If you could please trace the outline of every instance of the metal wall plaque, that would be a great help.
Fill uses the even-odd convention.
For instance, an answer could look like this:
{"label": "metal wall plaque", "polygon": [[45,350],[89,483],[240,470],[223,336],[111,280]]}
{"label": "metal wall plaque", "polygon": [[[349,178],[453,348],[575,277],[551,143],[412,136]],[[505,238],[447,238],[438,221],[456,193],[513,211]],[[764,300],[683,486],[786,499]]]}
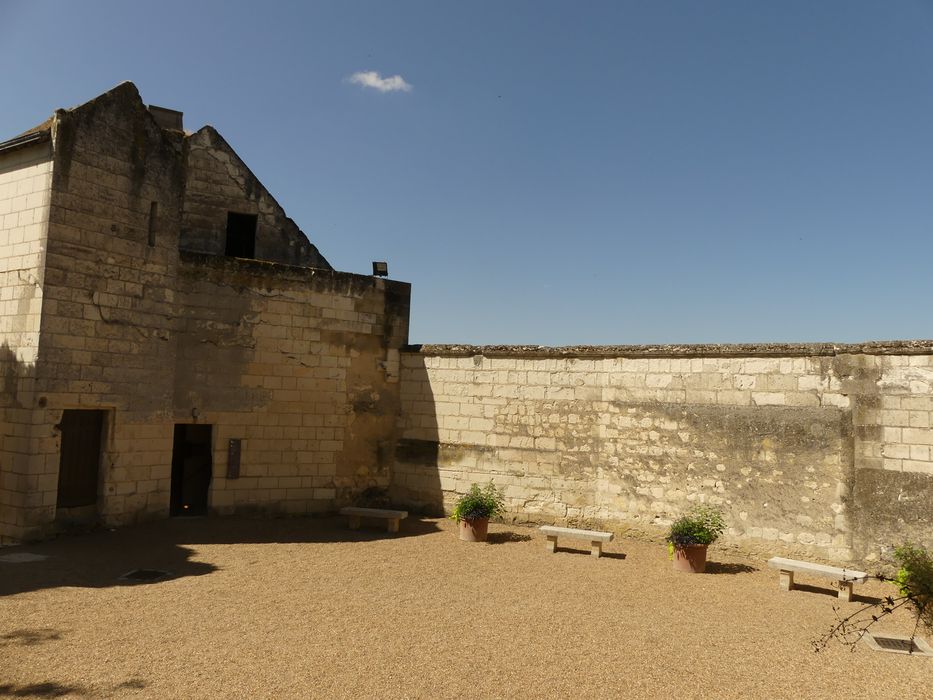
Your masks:
{"label": "metal wall plaque", "polygon": [[237,479],[240,475],[241,449],[241,439],[229,439],[228,444],[227,475],[227,479]]}

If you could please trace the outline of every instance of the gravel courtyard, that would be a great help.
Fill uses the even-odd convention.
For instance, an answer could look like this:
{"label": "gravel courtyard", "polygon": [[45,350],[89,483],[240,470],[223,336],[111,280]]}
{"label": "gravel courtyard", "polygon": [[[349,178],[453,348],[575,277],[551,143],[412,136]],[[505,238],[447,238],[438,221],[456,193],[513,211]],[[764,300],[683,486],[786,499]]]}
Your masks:
{"label": "gravel courtyard", "polygon": [[[860,644],[854,651],[837,644],[816,655],[809,644],[835,621],[833,591],[812,578],[799,581],[816,584],[788,594],[779,590],[777,573],[760,560],[742,559],[711,548],[709,572],[701,576],[673,573],[663,544],[618,537],[596,561],[583,549],[548,554],[536,529],[492,524],[490,544],[460,543],[450,520],[408,519],[396,537],[375,528],[349,532],[338,519],[196,519],[166,521],[117,531],[65,537],[50,542],[0,550],[0,557],[23,552],[47,556],[46,560],[0,564],[0,697],[277,698],[518,698],[825,698],[861,695],[876,698],[922,698],[933,692],[933,659],[875,652]],[[128,585],[117,578],[135,568],[169,570],[171,579]],[[882,595],[894,588],[875,582],[856,588],[862,596]],[[884,622],[884,631],[908,632],[910,617]]]}

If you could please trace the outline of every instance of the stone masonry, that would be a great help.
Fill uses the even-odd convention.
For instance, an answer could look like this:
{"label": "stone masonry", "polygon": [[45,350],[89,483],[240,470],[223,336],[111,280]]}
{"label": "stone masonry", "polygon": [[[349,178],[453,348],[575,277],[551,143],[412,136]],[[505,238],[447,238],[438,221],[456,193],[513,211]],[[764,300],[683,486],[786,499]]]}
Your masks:
{"label": "stone masonry", "polygon": [[[170,515],[190,489],[203,488],[205,512],[332,513],[344,504],[395,504],[439,514],[472,484],[492,480],[504,489],[511,520],[637,530],[654,535],[695,502],[721,505],[730,523],[727,541],[744,549],[841,561],[876,559],[888,546],[909,540],[933,547],[933,341],[834,345],[543,347],[408,346],[409,284],[335,271],[218,132],[210,126],[186,133],[180,113],[144,105],[134,85],[125,83],[79,107],[60,111],[34,129],[0,145],[0,544],[42,536],[76,523],[120,524]],[[92,493],[74,498],[79,475]],[[74,467],[71,452],[94,456]]]}
{"label": "stone masonry", "polygon": [[[252,511],[306,513],[333,509],[368,487],[387,487],[398,408],[398,349],[407,342],[409,284],[335,271],[211,126],[192,134],[160,124],[128,82],[85,104],[59,112],[38,128],[0,146],[0,275],[3,281],[0,326],[3,392],[0,414],[0,542],[42,536],[74,517],[115,525],[168,514],[173,483],[173,435],[179,425],[210,425],[208,506],[212,512]],[[104,412],[94,509],[75,512],[60,507],[63,414],[75,410]],[[224,254],[228,212],[255,219],[255,252],[249,260]],[[230,440],[240,440],[236,474],[227,468]]]}
{"label": "stone masonry", "polygon": [[933,545],[933,430],[933,347],[929,342],[855,346],[810,345],[577,348],[425,346],[411,348],[402,355],[402,420],[392,487],[395,502],[439,512],[474,482],[494,481],[505,490],[511,518],[521,521],[631,527],[655,534],[694,502],[722,505],[730,522],[729,539],[746,549],[788,552],[832,560],[878,557],[884,547],[907,540]]}

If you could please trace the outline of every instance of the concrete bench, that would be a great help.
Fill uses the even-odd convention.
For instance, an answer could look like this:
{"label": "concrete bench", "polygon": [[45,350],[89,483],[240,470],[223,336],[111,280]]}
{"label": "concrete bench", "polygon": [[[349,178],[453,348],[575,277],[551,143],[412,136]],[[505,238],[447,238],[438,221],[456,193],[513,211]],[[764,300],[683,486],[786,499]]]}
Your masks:
{"label": "concrete bench", "polygon": [[407,518],[408,514],[407,511],[356,507],[345,507],[340,509],[339,514],[348,516],[350,529],[357,529],[360,527],[362,518],[383,519],[387,521],[387,531],[391,533],[395,533],[399,531],[399,525],[401,520]]}
{"label": "concrete bench", "polygon": [[864,572],[802,561],[778,557],[774,557],[767,562],[770,567],[779,569],[780,573],[779,584],[782,590],[790,591],[794,589],[794,573],[797,572],[832,579],[838,582],[838,598],[844,602],[850,602],[852,593],[852,587],[854,583],[864,583],[870,576]]}
{"label": "concrete bench", "polygon": [[592,556],[599,558],[602,552],[602,544],[612,541],[614,536],[612,532],[607,532],[561,527],[551,526],[542,526],[538,529],[547,537],[546,547],[547,551],[554,553],[556,550],[558,537],[586,540],[590,542]]}

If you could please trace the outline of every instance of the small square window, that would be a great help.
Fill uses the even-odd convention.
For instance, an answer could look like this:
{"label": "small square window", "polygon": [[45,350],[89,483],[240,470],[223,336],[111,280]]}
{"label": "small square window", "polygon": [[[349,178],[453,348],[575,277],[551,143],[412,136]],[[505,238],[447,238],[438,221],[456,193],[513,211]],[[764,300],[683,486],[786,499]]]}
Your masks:
{"label": "small square window", "polygon": [[229,257],[255,258],[255,240],[257,225],[257,215],[228,212],[226,235],[225,255]]}

